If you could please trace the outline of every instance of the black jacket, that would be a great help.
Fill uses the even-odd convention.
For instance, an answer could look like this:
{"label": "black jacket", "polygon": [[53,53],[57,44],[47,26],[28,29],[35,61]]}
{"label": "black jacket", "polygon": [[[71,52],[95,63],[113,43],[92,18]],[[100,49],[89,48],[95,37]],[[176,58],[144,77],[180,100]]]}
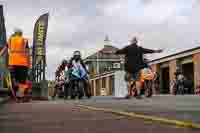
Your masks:
{"label": "black jacket", "polygon": [[116,54],[121,54],[125,55],[125,71],[132,73],[134,73],[138,72],[138,71],[146,66],[144,61],[143,58],[143,54],[151,53],[155,53],[156,51],[154,50],[143,48],[135,44],[130,44],[132,45],[129,45],[117,51]]}

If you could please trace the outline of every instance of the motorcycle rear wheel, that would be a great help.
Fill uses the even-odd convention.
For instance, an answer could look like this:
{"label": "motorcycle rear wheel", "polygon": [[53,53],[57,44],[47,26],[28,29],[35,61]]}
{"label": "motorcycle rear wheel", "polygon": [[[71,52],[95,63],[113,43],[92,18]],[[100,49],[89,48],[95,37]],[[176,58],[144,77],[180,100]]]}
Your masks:
{"label": "motorcycle rear wheel", "polygon": [[149,98],[152,97],[153,93],[152,86],[152,81],[148,80],[147,79],[144,83],[145,95],[145,97]]}

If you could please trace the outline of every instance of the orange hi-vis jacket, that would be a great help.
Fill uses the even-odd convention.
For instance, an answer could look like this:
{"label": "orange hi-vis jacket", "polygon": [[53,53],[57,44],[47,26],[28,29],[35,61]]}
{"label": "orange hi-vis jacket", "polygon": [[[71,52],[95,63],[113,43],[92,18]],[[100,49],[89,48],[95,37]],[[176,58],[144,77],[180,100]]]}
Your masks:
{"label": "orange hi-vis jacket", "polygon": [[29,49],[27,49],[28,40],[24,38],[21,36],[13,36],[9,39],[8,44],[9,59],[8,64],[11,66],[15,65],[16,66],[24,66],[29,67],[30,64],[29,57],[30,59],[29,54]]}

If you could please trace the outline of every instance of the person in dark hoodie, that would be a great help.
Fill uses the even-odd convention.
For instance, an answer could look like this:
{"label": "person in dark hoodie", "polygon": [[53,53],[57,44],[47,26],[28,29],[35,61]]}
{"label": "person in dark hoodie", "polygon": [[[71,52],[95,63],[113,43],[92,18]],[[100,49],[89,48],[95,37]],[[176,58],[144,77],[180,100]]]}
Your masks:
{"label": "person in dark hoodie", "polygon": [[125,55],[125,62],[124,67],[126,72],[126,76],[129,83],[128,92],[129,93],[127,97],[128,99],[131,95],[131,82],[135,81],[136,85],[137,93],[137,97],[135,98],[141,98],[140,93],[140,88],[141,90],[139,79],[139,71],[144,68],[146,67],[146,63],[144,61],[143,56],[144,54],[153,53],[159,53],[163,51],[161,50],[155,50],[144,48],[142,47],[137,45],[138,42],[136,37],[133,37],[132,41],[131,39],[131,44],[121,49],[116,51],[116,54],[120,54]]}

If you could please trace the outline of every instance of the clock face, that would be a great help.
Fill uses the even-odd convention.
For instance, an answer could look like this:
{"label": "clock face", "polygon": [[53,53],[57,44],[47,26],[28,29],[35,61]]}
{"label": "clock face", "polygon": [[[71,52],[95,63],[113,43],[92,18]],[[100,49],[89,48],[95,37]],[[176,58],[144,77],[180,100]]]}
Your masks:
{"label": "clock face", "polygon": [[120,67],[120,63],[114,63],[113,66],[114,69],[119,69]]}

